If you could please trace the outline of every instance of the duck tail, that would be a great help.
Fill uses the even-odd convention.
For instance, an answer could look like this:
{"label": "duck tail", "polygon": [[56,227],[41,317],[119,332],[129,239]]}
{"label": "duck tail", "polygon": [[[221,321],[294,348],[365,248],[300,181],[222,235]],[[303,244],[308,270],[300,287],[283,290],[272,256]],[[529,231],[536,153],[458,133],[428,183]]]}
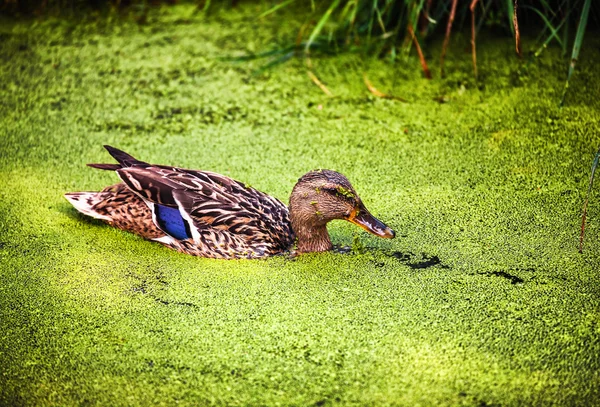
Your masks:
{"label": "duck tail", "polygon": [[119,164],[102,164],[92,163],[88,163],[87,166],[94,168],[105,170],[110,170],[115,171],[123,167]]}
{"label": "duck tail", "polygon": [[103,192],[75,192],[73,193],[68,193],[64,195],[67,200],[80,212],[94,218],[106,221],[110,221],[112,218],[106,213],[100,212],[97,204],[107,199],[109,193]]}
{"label": "duck tail", "polygon": [[114,171],[123,168],[130,167],[136,164],[146,164],[121,150],[108,145],[104,145],[104,147],[111,155],[111,156],[117,160],[119,164],[98,164],[94,163],[86,164],[90,167],[105,170],[110,170]]}

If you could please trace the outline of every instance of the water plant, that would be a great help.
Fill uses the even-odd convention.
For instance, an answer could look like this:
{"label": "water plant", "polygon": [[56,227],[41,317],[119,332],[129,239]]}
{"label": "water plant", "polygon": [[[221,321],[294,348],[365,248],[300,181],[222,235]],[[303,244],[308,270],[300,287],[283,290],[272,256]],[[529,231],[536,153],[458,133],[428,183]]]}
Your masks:
{"label": "water plant", "polygon": [[[320,2],[310,1],[310,7],[305,4],[299,7],[309,15],[308,22],[301,28],[293,52],[289,48],[281,49],[265,67],[269,67],[285,61],[296,53],[305,56],[308,62],[311,50],[350,48],[359,45],[362,52],[384,55],[394,60],[400,55],[407,55],[413,47],[417,54],[425,77],[429,79],[433,77],[423,49],[429,37],[436,35],[446,21],[440,59],[440,76],[444,76],[444,64],[454,23],[458,16],[461,27],[470,14],[471,50],[474,77],[478,77],[477,60],[477,35],[483,25],[497,25],[514,38],[516,55],[522,57],[521,34],[519,27],[519,14],[528,21],[537,21],[539,28],[538,44],[543,43],[533,56],[537,57],[554,39],[561,47],[566,55],[570,26],[569,22],[574,11],[579,13],[577,32],[573,44],[567,79],[560,103],[562,106],[583,40],[592,0],[575,1],[567,0],[557,1],[543,0],[539,2],[508,0],[504,1],[476,0],[459,4],[458,0],[444,0],[440,1],[426,0],[333,0]],[[296,0],[284,0],[259,15],[264,18],[294,3],[303,3]],[[327,94],[332,94],[318,79],[309,61],[310,79]],[[372,92],[369,83],[364,81],[372,94],[379,96],[376,92]],[[257,57],[268,56],[260,53]],[[311,29],[306,28],[314,22]]]}
{"label": "water plant", "polygon": [[[316,51],[336,52],[341,49],[359,49],[363,52],[389,57],[392,61],[409,54],[413,48],[417,54],[425,77],[429,79],[433,78],[426,55],[425,47],[430,37],[443,33],[444,38],[439,61],[440,76],[444,76],[444,65],[455,20],[461,29],[469,19],[471,36],[471,54],[474,77],[478,77],[477,58],[477,36],[483,26],[496,27],[513,37],[515,44],[515,53],[521,58],[522,52],[519,19],[524,19],[530,27],[537,24],[538,30],[537,50],[527,62],[534,60],[553,41],[560,45],[565,56],[569,48],[570,20],[578,17],[576,33],[573,42],[566,81],[560,102],[563,105],[582,45],[592,4],[592,0],[542,0],[538,1],[498,0],[472,0],[466,3],[454,0],[281,0],[258,15],[259,19],[271,17],[279,11],[291,7],[305,17],[305,21],[293,43],[249,56],[245,59],[270,58],[256,73],[261,73],[296,56],[305,57],[309,79],[328,96],[334,95],[319,78],[310,60],[310,53]],[[140,23],[146,23],[150,7],[162,4],[160,0],[150,2],[146,0],[112,0],[104,2],[96,0],[0,0],[0,13],[17,14],[37,14],[67,12],[71,14],[80,9],[108,7],[113,10],[131,10],[134,18]],[[209,0],[197,0],[195,14],[206,14],[218,4]],[[237,1],[218,2],[219,7],[232,8],[237,5]],[[166,0],[170,5],[176,1]]]}
{"label": "water plant", "polygon": [[571,58],[569,66],[568,74],[563,93],[561,99],[560,104],[562,107],[569,85],[569,81],[573,73],[581,47],[588,19],[591,4],[591,0],[585,0],[582,9],[578,25],[577,32],[572,50]]}

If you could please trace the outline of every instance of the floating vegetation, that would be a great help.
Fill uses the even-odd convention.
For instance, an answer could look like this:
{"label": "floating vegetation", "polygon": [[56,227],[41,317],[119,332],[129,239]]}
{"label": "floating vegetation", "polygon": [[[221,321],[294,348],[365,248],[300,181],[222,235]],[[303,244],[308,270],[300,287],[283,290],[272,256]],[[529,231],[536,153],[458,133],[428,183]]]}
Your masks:
{"label": "floating vegetation", "polygon": [[485,275],[496,276],[508,279],[512,285],[517,284],[525,283],[523,279],[519,277],[509,273],[505,271],[494,271],[490,272],[484,273],[479,273]]}
{"label": "floating vegetation", "polygon": [[585,228],[587,213],[588,201],[592,190],[595,173],[597,167],[600,159],[600,147],[596,154],[592,164],[591,173],[587,193],[584,202],[582,218],[581,230],[580,237],[579,252],[582,253]]}

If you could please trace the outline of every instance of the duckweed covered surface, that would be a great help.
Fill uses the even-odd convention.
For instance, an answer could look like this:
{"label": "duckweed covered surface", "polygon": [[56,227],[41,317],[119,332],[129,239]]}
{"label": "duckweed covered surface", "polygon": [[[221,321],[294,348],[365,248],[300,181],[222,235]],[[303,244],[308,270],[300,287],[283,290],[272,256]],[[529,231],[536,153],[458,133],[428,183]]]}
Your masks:
{"label": "duckweed covered surface", "polygon": [[[238,63],[220,58],[264,50],[294,40],[300,22],[291,13],[256,21],[262,6],[244,5],[211,15],[190,17],[192,9],[182,5],[153,12],[147,26],[110,18],[90,18],[84,23],[55,19],[2,23],[0,37],[0,405],[232,405],[591,405],[600,401],[600,195],[591,196],[584,253],[577,252],[581,208],[594,152],[600,143],[598,41],[584,46],[564,109],[557,108],[567,65],[553,48],[522,69],[509,39],[482,39],[478,50],[480,82],[472,78],[467,36],[453,38],[444,79],[424,80],[414,55],[395,64],[354,54],[313,59],[317,74],[336,97],[328,98],[309,78],[300,59],[253,77],[261,61]],[[264,261],[223,261],[188,257],[80,215],[61,196],[68,191],[98,190],[116,180],[116,175],[84,167],[87,162],[111,162],[102,145],[115,145],[146,161],[212,170],[228,175],[285,200],[298,177],[313,168],[331,168],[346,174],[372,213],[397,230],[396,240],[381,240],[343,221],[329,227],[334,244],[353,247],[349,253],[310,254],[293,259],[281,256]],[[409,103],[372,97],[361,80],[364,71],[377,89],[407,99]],[[430,44],[430,61],[435,72],[440,47]]]}

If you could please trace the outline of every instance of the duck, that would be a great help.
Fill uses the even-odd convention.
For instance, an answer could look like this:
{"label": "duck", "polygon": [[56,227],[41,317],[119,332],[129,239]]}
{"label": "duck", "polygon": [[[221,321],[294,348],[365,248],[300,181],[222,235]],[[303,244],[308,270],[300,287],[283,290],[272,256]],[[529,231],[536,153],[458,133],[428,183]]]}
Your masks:
{"label": "duck", "polygon": [[369,212],[348,179],[342,173],[325,169],[313,170],[300,177],[292,190],[288,207],[278,199],[231,178],[214,172],[151,164],[139,160],[123,151],[105,144],[104,149],[116,160],[117,164],[86,164],[97,169],[115,171],[121,181],[98,192],[74,192],[65,194],[65,198],[81,213],[104,222],[114,227],[134,233],[146,239],[157,242],[183,253],[201,257],[226,259],[261,258],[287,253],[297,254],[330,251],[333,247],[327,228],[329,222],[336,219],[346,220],[381,238],[395,238],[395,232]]}

